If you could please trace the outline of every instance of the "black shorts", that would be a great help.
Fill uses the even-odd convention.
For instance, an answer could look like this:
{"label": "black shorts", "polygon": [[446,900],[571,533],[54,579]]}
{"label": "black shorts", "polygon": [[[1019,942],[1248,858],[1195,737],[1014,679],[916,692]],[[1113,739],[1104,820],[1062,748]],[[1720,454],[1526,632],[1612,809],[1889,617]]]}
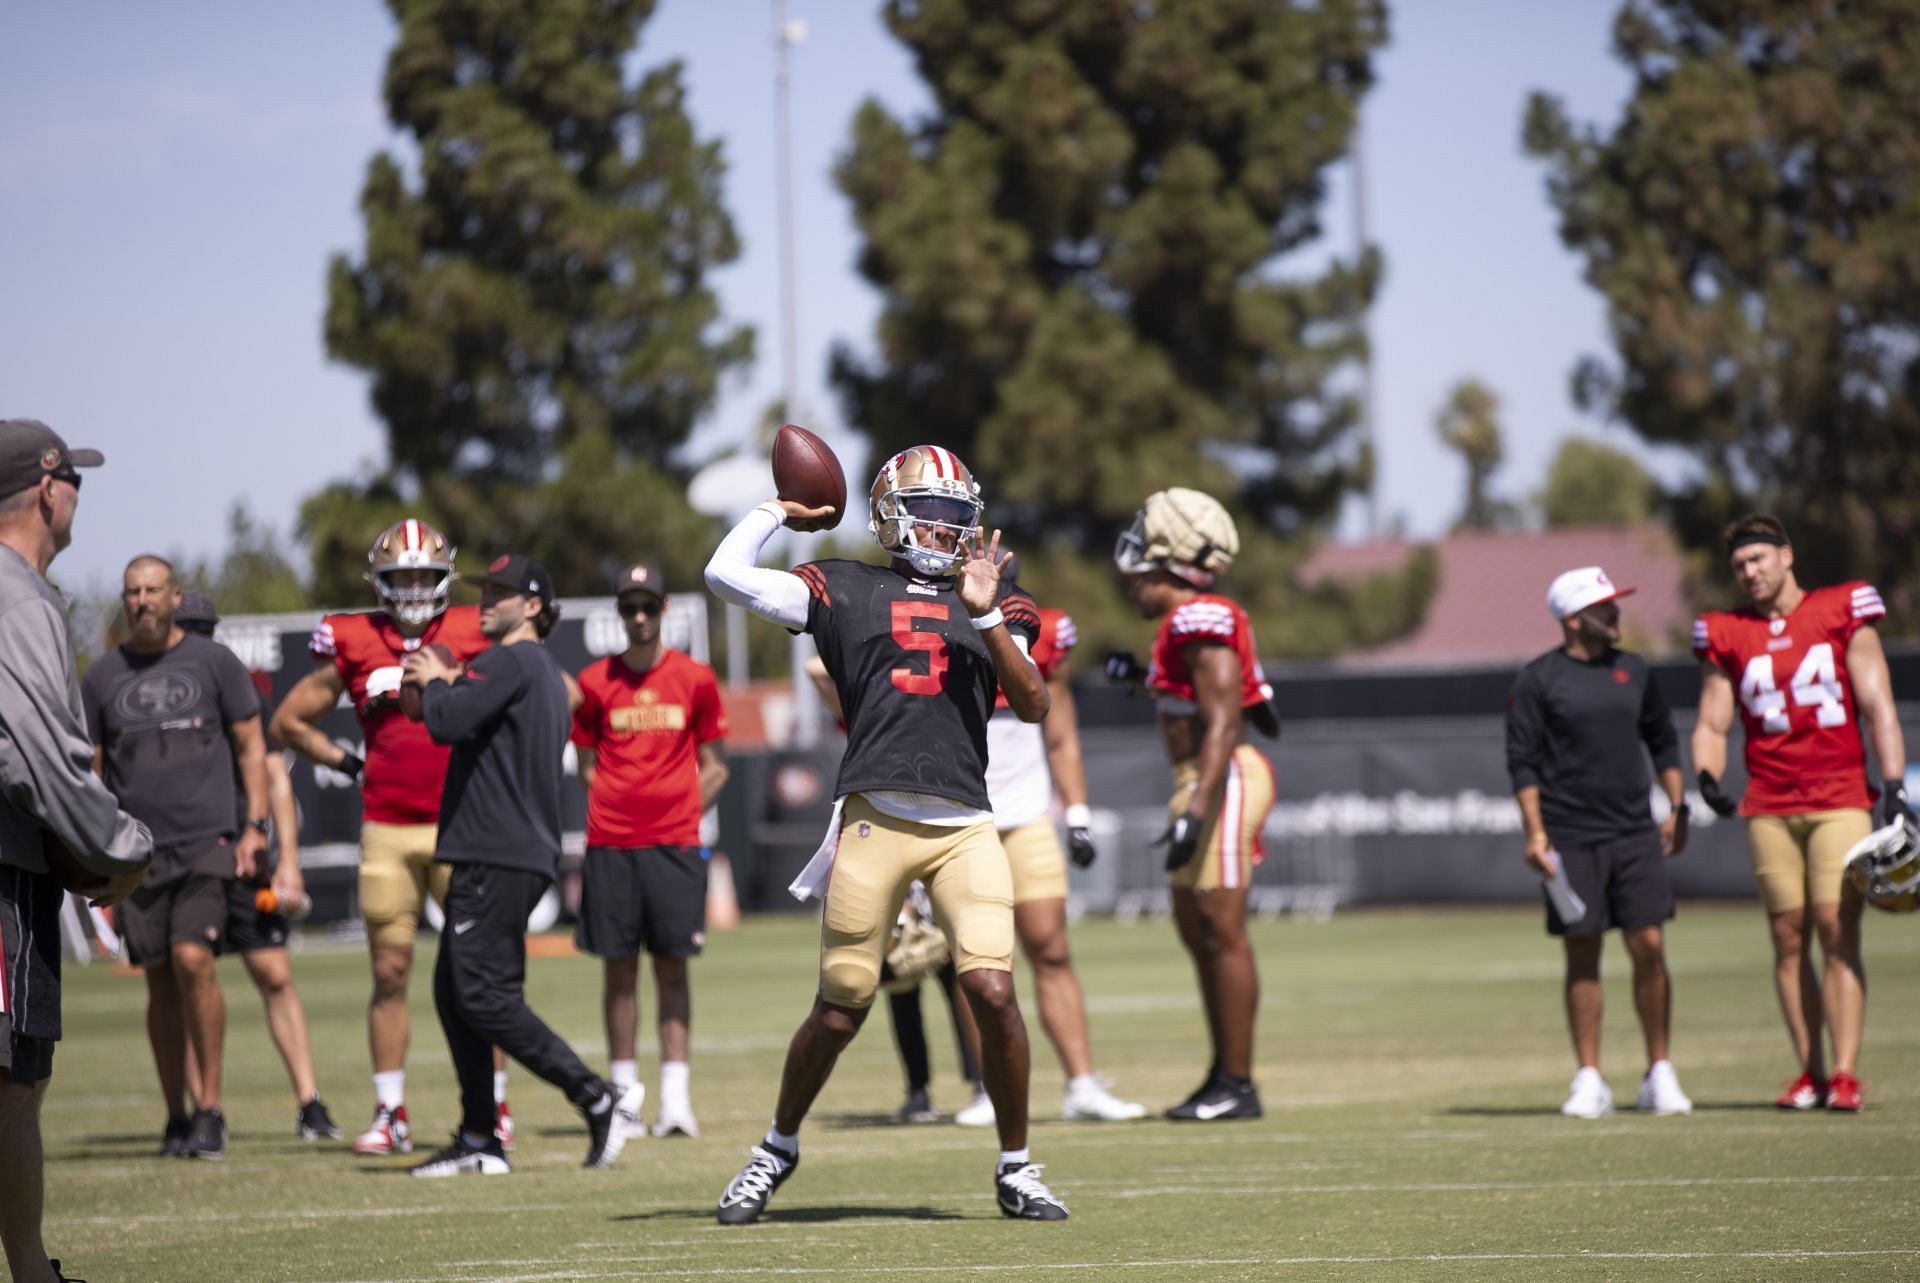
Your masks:
{"label": "black shorts", "polygon": [[1675,901],[1658,831],[1652,828],[1595,844],[1555,843],[1569,884],[1587,906],[1586,916],[1577,923],[1563,923],[1549,901],[1546,906],[1548,934],[1563,936],[1596,937],[1613,928],[1633,930],[1666,922],[1675,916]]}
{"label": "black shorts", "polygon": [[0,864],[0,1070],[16,1082],[29,1086],[50,1077],[54,1043],[61,1037],[60,947],[59,916],[65,893],[51,877]]}
{"label": "black shorts", "polygon": [[657,957],[686,958],[697,956],[703,949],[708,867],[703,848],[657,846],[642,848],[589,847],[585,855],[576,945],[585,953],[608,959],[636,958],[643,951]]}
{"label": "black shorts", "polygon": [[255,896],[261,888],[257,883],[235,879],[228,882],[226,932],[221,948],[222,954],[243,954],[261,950],[285,948],[290,932],[289,920],[280,914],[262,912],[256,907]]}
{"label": "black shorts", "polygon": [[121,903],[118,922],[132,964],[147,968],[167,961],[175,944],[196,944],[220,954],[226,936],[229,907],[228,892],[235,879],[214,877],[199,873],[183,873],[155,887],[145,882]]}

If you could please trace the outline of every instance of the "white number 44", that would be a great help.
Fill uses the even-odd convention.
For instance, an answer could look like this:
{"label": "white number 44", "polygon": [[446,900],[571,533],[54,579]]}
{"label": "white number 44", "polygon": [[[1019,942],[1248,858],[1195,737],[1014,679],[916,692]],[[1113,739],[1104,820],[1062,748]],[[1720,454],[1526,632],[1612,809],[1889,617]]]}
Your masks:
{"label": "white number 44", "polygon": [[[1846,712],[1832,643],[1823,642],[1810,647],[1792,678],[1789,689],[1795,707],[1816,707],[1816,724],[1824,729],[1846,724]],[[1741,701],[1751,716],[1760,720],[1765,734],[1783,734],[1790,729],[1786,695],[1775,685],[1773,656],[1759,655],[1751,659],[1744,672],[1739,691]]]}

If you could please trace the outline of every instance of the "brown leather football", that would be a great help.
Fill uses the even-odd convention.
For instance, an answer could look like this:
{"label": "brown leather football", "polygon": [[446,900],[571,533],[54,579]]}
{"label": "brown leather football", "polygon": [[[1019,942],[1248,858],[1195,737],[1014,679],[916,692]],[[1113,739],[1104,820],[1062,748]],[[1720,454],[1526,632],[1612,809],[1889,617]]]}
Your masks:
{"label": "brown leather football", "polygon": [[780,428],[774,440],[772,452],[772,467],[777,496],[810,507],[830,506],[835,510],[825,529],[836,527],[845,514],[847,503],[847,486],[840,462],[824,441],[810,430],[795,424],[786,424]]}
{"label": "brown leather football", "polygon": [[[424,714],[422,695],[423,687],[403,682],[399,689],[399,705],[404,716],[413,721],[422,721]],[[421,647],[422,652],[432,652],[443,664],[458,665],[457,656],[447,645],[435,642]]]}
{"label": "brown leather football", "polygon": [[49,829],[43,829],[43,853],[51,875],[65,890],[84,896],[97,895],[105,891],[111,879],[107,876],[92,871],[81,865],[64,843]]}

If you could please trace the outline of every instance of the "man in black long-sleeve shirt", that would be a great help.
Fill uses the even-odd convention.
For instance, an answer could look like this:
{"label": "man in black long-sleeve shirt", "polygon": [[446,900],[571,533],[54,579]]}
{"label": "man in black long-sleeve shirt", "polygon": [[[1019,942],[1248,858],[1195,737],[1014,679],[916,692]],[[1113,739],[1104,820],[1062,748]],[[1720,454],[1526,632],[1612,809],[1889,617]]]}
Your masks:
{"label": "man in black long-sleeve shirt", "polygon": [[[1523,668],[1508,699],[1507,762],[1526,832],[1525,861],[1544,876],[1559,872],[1585,905],[1584,917],[1566,922],[1548,899],[1547,931],[1564,938],[1566,962],[1565,1002],[1579,1068],[1561,1112],[1590,1119],[1612,1112],[1612,1095],[1598,1069],[1603,1000],[1598,968],[1606,930],[1619,927],[1633,964],[1634,995],[1650,1066],[1637,1095],[1636,1107],[1662,1115],[1692,1111],[1668,1057],[1671,985],[1665,965],[1663,924],[1674,915],[1674,899],[1664,860],[1685,848],[1687,815],[1676,733],[1669,710],[1640,656],[1619,650],[1621,598],[1634,590],[1615,588],[1600,567],[1585,567],[1559,575],[1548,592],[1548,606],[1562,628],[1562,644]],[[1651,815],[1648,755],[1671,805],[1668,817],[1656,827]]]}
{"label": "man in black long-sleeve shirt", "polygon": [[496,559],[482,578],[481,630],[495,644],[472,660],[464,672],[424,648],[408,656],[402,681],[420,687],[425,724],[436,741],[453,745],[440,812],[436,860],[452,865],[434,985],[436,1005],[460,1082],[463,1122],[449,1145],[413,1169],[413,1175],[502,1174],[510,1170],[495,1129],[492,1050],[495,1045],[564,1092],[587,1121],[590,1137],[586,1167],[610,1167],[638,1119],[644,1088],[637,1085],[619,1098],[524,1002],[525,924],[532,908],[555,879],[561,843],[562,757],[571,721],[566,679],[542,643],[559,614],[548,575],[532,560],[515,554]]}

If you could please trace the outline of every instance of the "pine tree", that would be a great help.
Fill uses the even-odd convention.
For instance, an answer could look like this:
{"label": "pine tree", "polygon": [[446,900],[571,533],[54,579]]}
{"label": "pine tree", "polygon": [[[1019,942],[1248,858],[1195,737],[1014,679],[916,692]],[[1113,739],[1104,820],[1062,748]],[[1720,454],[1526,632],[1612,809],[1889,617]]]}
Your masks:
{"label": "pine tree", "polygon": [[1633,456],[1596,441],[1571,436],[1562,443],[1549,465],[1546,480],[1536,502],[1547,527],[1593,524],[1637,524],[1650,520],[1661,494],[1656,482]]}
{"label": "pine tree", "polygon": [[1722,522],[1743,510],[1772,509],[1792,530],[1803,583],[1869,576],[1881,584],[1897,617],[1920,618],[1920,325],[1920,200],[1920,23],[1903,0],[1804,3],[1799,0],[1630,0],[1614,25],[1614,53],[1634,72],[1634,90],[1620,120],[1610,130],[1575,126],[1556,99],[1535,94],[1526,119],[1526,146],[1545,162],[1564,241],[1587,262],[1587,279],[1607,300],[1617,366],[1589,359],[1576,374],[1576,393],[1586,405],[1605,408],[1650,442],[1680,446],[1699,464],[1698,481],[1673,505],[1679,532],[1701,557],[1725,566],[1717,535]]}
{"label": "pine tree", "polygon": [[[720,196],[724,165],[719,144],[696,137],[677,62],[626,81],[622,69],[654,0],[550,0],[538,5],[503,5],[481,0],[387,0],[401,28],[384,80],[390,120],[411,137],[415,166],[386,151],[372,160],[361,199],[367,234],[362,257],[331,262],[325,331],[329,354],[372,374],[372,403],[387,426],[390,465],[386,475],[316,494],[303,511],[302,530],[314,543],[316,590],[328,595],[358,581],[365,549],[386,518],[404,509],[439,518],[476,554],[512,546],[547,557],[561,591],[595,591],[620,561],[667,553],[666,544],[704,526],[686,508],[675,452],[713,402],[721,379],[751,361],[753,332],[723,322],[706,273],[738,257],[739,243]],[[581,494],[610,490],[611,511],[586,510]]]}

